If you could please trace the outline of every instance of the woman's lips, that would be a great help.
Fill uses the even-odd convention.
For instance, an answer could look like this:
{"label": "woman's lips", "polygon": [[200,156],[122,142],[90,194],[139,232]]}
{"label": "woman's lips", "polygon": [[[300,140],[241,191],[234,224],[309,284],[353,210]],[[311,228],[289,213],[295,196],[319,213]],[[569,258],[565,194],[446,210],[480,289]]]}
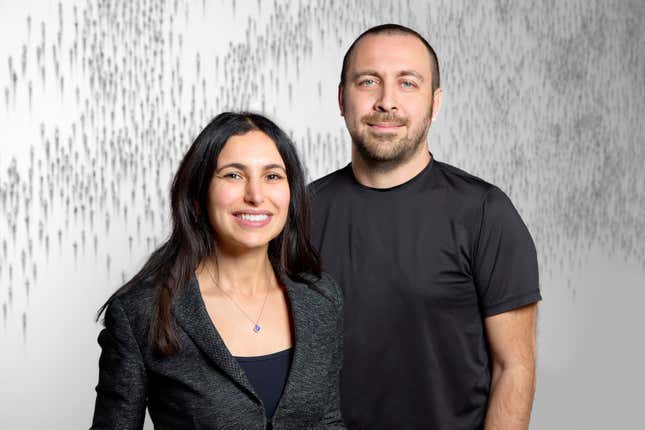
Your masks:
{"label": "woman's lips", "polygon": [[269,212],[265,211],[257,212],[246,212],[242,211],[233,213],[233,217],[234,216],[238,224],[249,227],[262,227],[266,225],[271,221],[273,214]]}

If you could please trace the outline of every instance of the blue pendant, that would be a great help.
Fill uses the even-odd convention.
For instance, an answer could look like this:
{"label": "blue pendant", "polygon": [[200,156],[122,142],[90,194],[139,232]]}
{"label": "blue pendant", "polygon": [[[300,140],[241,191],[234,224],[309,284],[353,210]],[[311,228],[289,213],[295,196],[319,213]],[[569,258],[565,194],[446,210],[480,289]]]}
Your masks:
{"label": "blue pendant", "polygon": [[257,324],[256,323],[253,329],[254,332],[257,333],[261,330],[261,326]]}

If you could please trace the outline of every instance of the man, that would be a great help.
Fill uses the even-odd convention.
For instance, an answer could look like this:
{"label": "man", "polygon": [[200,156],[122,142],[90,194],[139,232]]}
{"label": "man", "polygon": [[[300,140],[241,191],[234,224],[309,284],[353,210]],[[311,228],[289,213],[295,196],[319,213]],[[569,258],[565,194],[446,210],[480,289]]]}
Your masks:
{"label": "man", "polygon": [[345,293],[345,357],[341,386],[343,416],[350,429],[527,429],[535,384],[535,348],[536,302],[540,300],[536,253],[532,238],[511,202],[500,189],[454,167],[434,160],[427,146],[428,127],[438,114],[442,98],[436,54],[425,39],[409,28],[390,24],[368,29],[350,47],[344,59],[338,95],[340,109],[353,142],[351,164],[311,184],[313,203],[312,237],[321,254],[323,266],[340,284]]}

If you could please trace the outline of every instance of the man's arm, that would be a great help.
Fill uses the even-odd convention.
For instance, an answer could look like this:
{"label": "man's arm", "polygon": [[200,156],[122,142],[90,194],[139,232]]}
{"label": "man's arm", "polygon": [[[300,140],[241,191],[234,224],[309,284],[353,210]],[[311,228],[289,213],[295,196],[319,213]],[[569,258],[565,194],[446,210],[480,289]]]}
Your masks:
{"label": "man's arm", "polygon": [[485,425],[485,430],[513,430],[528,429],[533,398],[535,389],[536,335],[537,303],[535,303],[489,317],[485,319],[486,332],[491,353],[492,367],[492,380]]}

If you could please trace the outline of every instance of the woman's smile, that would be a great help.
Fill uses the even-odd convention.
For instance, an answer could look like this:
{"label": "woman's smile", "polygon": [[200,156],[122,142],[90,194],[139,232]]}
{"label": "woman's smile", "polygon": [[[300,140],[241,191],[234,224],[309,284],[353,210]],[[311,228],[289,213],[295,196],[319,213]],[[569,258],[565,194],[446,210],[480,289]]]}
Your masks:
{"label": "woman's smile", "polygon": [[273,215],[270,211],[247,210],[243,210],[232,213],[238,223],[242,226],[246,227],[257,228],[263,227],[270,223],[272,219]]}

